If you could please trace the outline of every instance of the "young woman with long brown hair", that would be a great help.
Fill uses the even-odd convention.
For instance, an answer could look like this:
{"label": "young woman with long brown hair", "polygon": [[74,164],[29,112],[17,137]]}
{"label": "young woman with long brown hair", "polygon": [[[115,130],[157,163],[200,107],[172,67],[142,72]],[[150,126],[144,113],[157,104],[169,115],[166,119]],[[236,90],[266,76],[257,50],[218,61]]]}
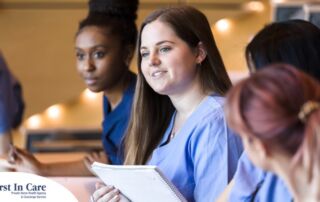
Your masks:
{"label": "young woman with long brown hair", "polygon": [[[188,201],[214,201],[231,179],[235,170],[238,159],[242,151],[242,143],[227,127],[223,111],[224,95],[231,86],[231,83],[216,45],[208,22],[204,14],[192,7],[183,6],[157,10],[148,16],[142,24],[138,41],[138,77],[131,120],[125,144],[126,152],[125,164],[136,165],[145,164],[156,165],[164,174],[178,189]],[[93,195],[93,200],[101,201],[120,200],[119,193],[108,186],[99,187]]]}

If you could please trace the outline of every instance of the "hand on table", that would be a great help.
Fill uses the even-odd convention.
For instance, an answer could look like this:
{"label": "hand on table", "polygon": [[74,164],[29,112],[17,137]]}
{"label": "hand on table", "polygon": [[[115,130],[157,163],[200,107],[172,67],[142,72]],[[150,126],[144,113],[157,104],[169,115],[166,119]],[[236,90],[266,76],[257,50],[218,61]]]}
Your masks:
{"label": "hand on table", "polygon": [[12,166],[12,171],[23,172],[27,172],[36,174],[41,175],[42,173],[43,166],[34,156],[34,155],[25,150],[23,150],[13,146],[11,146],[8,157],[8,161]]}

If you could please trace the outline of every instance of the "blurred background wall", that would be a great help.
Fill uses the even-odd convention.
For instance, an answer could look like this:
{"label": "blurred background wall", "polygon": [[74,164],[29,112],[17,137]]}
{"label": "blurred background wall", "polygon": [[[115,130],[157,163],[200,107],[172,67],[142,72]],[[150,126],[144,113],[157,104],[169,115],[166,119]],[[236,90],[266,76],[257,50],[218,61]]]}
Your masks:
{"label": "blurred background wall", "polygon": [[[51,105],[77,99],[86,87],[76,72],[74,46],[74,37],[79,21],[87,15],[87,0],[0,0],[0,49],[11,69],[21,82],[23,86],[26,108],[25,117],[41,112]],[[269,1],[254,1],[256,5],[247,6],[253,1],[241,0],[140,0],[137,25],[154,9],[168,5],[189,4],[198,8],[204,12],[209,19],[215,37],[228,70],[237,77],[247,74],[243,54],[245,45],[255,33],[271,20],[270,15],[271,14]],[[132,70],[136,69],[135,59],[132,63]],[[220,22],[219,27],[217,23],[221,19],[227,19]]]}

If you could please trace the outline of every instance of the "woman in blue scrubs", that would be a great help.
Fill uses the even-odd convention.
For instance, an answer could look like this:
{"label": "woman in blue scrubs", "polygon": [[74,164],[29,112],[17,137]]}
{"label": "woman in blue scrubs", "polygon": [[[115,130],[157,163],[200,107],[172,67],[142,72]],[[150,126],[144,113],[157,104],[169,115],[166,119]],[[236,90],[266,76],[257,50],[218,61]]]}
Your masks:
{"label": "woman in blue scrubs", "polygon": [[[237,198],[231,193],[229,201],[284,201],[315,202],[320,200],[320,162],[319,158],[320,152],[320,83],[310,76],[299,71],[295,68],[289,65],[283,64],[277,64],[259,71],[247,79],[241,82],[231,89],[227,97],[226,108],[226,114],[228,122],[233,129],[241,136],[244,143],[246,154],[254,165],[264,170],[264,172],[255,171],[254,166],[247,166],[250,164],[239,164],[248,167],[239,168],[254,172],[242,177],[250,177],[246,180],[250,183],[245,187],[247,192],[242,194],[242,198]],[[312,159],[313,163],[307,166],[309,159]],[[236,186],[232,188],[236,191],[239,186]],[[251,186],[257,183],[256,187]],[[241,192],[238,191],[238,197]]]}
{"label": "woman in blue scrubs", "polygon": [[[188,201],[215,201],[216,197],[221,193],[233,176],[236,168],[238,159],[242,152],[241,140],[228,129],[223,111],[224,95],[231,86],[231,83],[216,45],[208,22],[204,14],[194,8],[185,6],[157,10],[147,17],[141,27],[138,42],[138,70],[137,91],[135,95],[131,121],[125,143],[125,163],[139,165],[143,164],[156,165],[177,188]],[[98,201],[120,200],[121,195],[116,190],[106,186],[99,186],[93,196],[93,200]]]}
{"label": "woman in blue scrubs", "polygon": [[[90,90],[94,92],[104,92],[103,103],[104,110],[103,131],[102,139],[104,148],[108,157],[109,164],[123,164],[123,154],[121,147],[121,143],[128,124],[132,104],[136,81],[136,75],[129,71],[129,66],[134,52],[137,35],[137,29],[134,21],[136,18],[136,12],[138,5],[138,0],[132,1],[125,0],[123,1],[112,1],[93,0],[89,2],[90,10],[89,15],[80,23],[78,32],[76,36],[76,46],[77,68],[80,75],[84,80]],[[90,163],[94,158],[88,162]]]}
{"label": "woman in blue scrubs", "polygon": [[80,22],[78,31],[76,35],[75,42],[77,65],[77,70],[89,89],[94,92],[104,92],[103,98],[104,114],[102,140],[105,152],[93,153],[86,156],[83,160],[72,162],[45,164],[39,162],[30,154],[19,149],[14,149],[13,151],[17,158],[14,164],[17,171],[25,171],[47,176],[54,175],[78,176],[79,175],[93,175],[90,171],[90,166],[93,161],[98,161],[113,164],[123,164],[123,150],[121,144],[122,139],[127,127],[130,115],[136,80],[136,75],[129,70],[129,65],[133,56],[137,35],[137,29],[135,23],[138,0],[121,1],[117,0],[91,0],[89,3],[89,13],[87,17]]}
{"label": "woman in blue scrubs", "polygon": [[[267,65],[280,62],[290,64],[320,81],[320,32],[319,28],[309,22],[301,20],[290,20],[288,21],[272,23],[261,30],[252,40],[247,46],[246,51],[246,56],[248,65],[251,72],[259,71],[260,69],[264,69]],[[246,153],[243,153],[239,161],[238,167],[235,176],[219,201],[230,201],[234,202],[251,201],[292,202],[292,197],[283,181],[271,172],[268,172],[252,164]]]}

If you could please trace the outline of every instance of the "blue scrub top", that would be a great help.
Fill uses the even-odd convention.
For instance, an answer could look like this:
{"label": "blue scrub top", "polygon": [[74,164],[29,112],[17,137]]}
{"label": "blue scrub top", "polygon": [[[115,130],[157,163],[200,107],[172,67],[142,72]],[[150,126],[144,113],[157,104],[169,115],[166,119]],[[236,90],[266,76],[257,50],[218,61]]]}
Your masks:
{"label": "blue scrub top", "polygon": [[22,96],[22,90],[21,86],[11,73],[6,64],[0,52],[0,135],[6,132],[10,132],[11,129],[17,127],[21,123],[24,110],[24,104]]}
{"label": "blue scrub top", "polygon": [[239,161],[238,166],[236,173],[234,177],[234,185],[229,196],[229,200],[227,201],[234,202],[282,202],[292,202],[293,200],[290,194],[283,181],[274,174],[270,172],[265,171],[259,168],[252,164],[246,153],[244,152]]}
{"label": "blue scrub top", "polygon": [[103,129],[102,140],[104,149],[108,157],[112,164],[118,165],[123,164],[123,155],[122,140],[127,128],[130,117],[131,108],[133,100],[135,88],[136,80],[136,75],[130,72],[130,83],[128,87],[124,93],[121,101],[116,108],[112,112],[111,110],[109,102],[106,96],[103,97],[104,119],[102,125]]}
{"label": "blue scrub top", "polygon": [[173,127],[174,119],[174,114],[160,144],[154,151],[148,163],[150,165],[156,165],[163,173],[178,189],[189,202],[195,201],[199,202],[204,201],[214,201],[226,187],[228,183],[232,178],[237,166],[237,162],[243,150],[241,140],[228,129],[224,115],[223,106],[224,98],[216,95],[212,95],[204,99],[197,108],[186,121],[182,127],[171,141],[166,144]]}

